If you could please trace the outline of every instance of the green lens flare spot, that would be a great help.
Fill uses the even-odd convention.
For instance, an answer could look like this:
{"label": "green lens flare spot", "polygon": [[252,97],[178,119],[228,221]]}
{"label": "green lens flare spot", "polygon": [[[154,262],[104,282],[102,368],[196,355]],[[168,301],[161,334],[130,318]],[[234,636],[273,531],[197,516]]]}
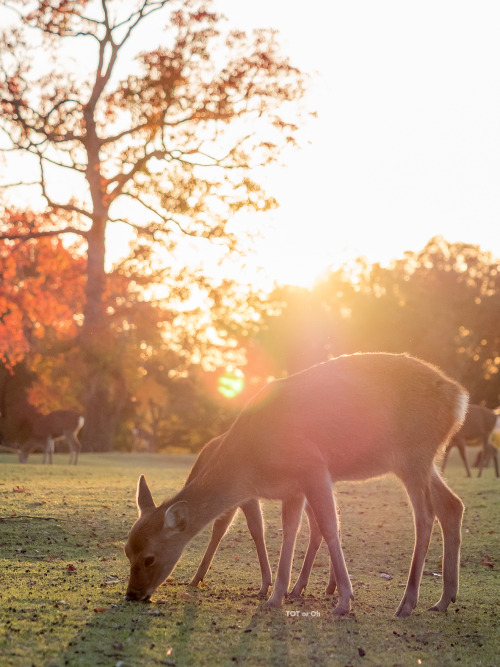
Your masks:
{"label": "green lens flare spot", "polygon": [[230,399],[234,398],[241,393],[244,387],[244,379],[242,373],[234,372],[227,372],[218,379],[218,392],[223,396]]}

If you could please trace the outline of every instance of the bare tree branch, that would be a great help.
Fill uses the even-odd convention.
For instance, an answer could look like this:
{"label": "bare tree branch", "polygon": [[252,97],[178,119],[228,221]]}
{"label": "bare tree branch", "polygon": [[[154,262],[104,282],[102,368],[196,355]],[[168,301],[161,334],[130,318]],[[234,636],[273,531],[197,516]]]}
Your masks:
{"label": "bare tree branch", "polygon": [[41,179],[39,184],[42,190],[42,194],[46,200],[48,205],[54,210],[58,209],[78,214],[88,218],[88,219],[93,220],[94,218],[93,214],[73,204],[68,203],[64,204],[54,202],[48,195],[46,187],[46,182],[43,163],[43,156],[39,154],[39,158]]}
{"label": "bare tree branch", "polygon": [[[58,236],[62,234],[74,234],[85,238],[88,234],[87,231],[76,228],[76,227],[69,226],[64,228],[42,231],[18,232],[0,232],[0,240],[17,240],[26,241],[30,239],[36,238],[51,237]],[[10,222],[25,222],[25,219],[15,219]]]}

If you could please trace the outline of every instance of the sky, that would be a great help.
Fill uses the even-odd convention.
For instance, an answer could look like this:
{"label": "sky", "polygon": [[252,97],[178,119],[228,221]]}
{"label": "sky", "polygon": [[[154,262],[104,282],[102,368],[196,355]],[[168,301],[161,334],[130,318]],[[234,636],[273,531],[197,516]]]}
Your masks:
{"label": "sky", "polygon": [[290,157],[285,168],[270,171],[266,183],[282,206],[268,216],[273,229],[262,244],[259,260],[268,266],[275,262],[279,280],[307,284],[326,268],[360,255],[384,263],[408,250],[419,251],[433,235],[441,235],[451,242],[460,241],[476,244],[500,256],[500,3],[493,2],[370,0],[288,2],[256,0],[250,3],[216,0],[223,12],[240,26],[278,27],[283,49],[300,68],[313,74],[309,102],[319,116],[307,129],[308,146]]}
{"label": "sky", "polygon": [[329,267],[364,255],[369,261],[386,263],[408,250],[417,252],[436,234],[451,242],[460,241],[477,244],[500,258],[500,5],[499,0],[475,2],[456,0],[307,0],[213,0],[215,8],[227,16],[232,25],[245,29],[268,27],[277,28],[282,49],[299,68],[311,75],[306,107],[318,114],[301,129],[303,149],[286,153],[283,166],[269,167],[260,175],[269,194],[277,198],[280,208],[241,223],[256,224],[263,235],[243,269],[236,263],[237,276],[250,283],[275,281],[308,286]]}

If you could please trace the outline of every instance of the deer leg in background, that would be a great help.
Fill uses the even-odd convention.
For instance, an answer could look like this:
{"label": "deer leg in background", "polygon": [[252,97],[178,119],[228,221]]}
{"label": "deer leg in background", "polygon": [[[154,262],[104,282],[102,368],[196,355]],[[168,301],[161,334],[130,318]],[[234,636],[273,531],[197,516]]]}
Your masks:
{"label": "deer leg in background", "polygon": [[491,457],[492,457],[495,469],[496,476],[498,479],[499,475],[498,452],[497,448],[493,445],[490,444],[491,450]]}
{"label": "deer leg in background", "polygon": [[77,436],[76,432],[67,434],[67,439],[69,446],[70,451],[69,464],[77,465],[78,461],[79,453],[81,448],[81,444]]}
{"label": "deer leg in background", "polygon": [[223,514],[214,521],[211,538],[201,562],[196,573],[189,584],[195,587],[203,580],[211,564],[214,555],[222,538],[225,534],[235,515],[238,508],[236,507]]}
{"label": "deer leg in background", "polygon": [[471,472],[468,463],[466,455],[466,440],[460,437],[455,439],[455,443],[459,452],[461,458],[466,469],[467,477],[471,477]]}
{"label": "deer leg in background", "polygon": [[499,475],[498,456],[497,450],[488,440],[483,446],[483,450],[481,453],[481,457],[479,461],[479,466],[478,477],[481,477],[483,469],[487,467],[489,464],[490,459],[492,459],[494,464],[496,476],[498,479]]}
{"label": "deer leg in background", "polygon": [[265,597],[267,594],[272,581],[272,574],[269,562],[267,550],[264,538],[264,526],[262,517],[262,513],[259,501],[256,499],[251,499],[241,504],[241,508],[245,516],[249,530],[255,544],[258,556],[261,573],[261,588],[258,594],[259,597]]}
{"label": "deer leg in background", "polygon": [[453,440],[447,444],[441,462],[441,472],[444,473],[450,451],[453,445]]}
{"label": "deer leg in background", "polygon": [[48,463],[49,464],[53,464],[53,456],[55,448],[54,438],[48,436],[45,442],[44,450],[42,462],[44,464]]}
{"label": "deer leg in background", "polygon": [[272,594],[264,606],[264,608],[280,607],[284,598],[287,593],[289,584],[296,537],[300,522],[304,503],[304,498],[302,495],[282,500],[282,516],[283,538],[279,561],[277,576]]}

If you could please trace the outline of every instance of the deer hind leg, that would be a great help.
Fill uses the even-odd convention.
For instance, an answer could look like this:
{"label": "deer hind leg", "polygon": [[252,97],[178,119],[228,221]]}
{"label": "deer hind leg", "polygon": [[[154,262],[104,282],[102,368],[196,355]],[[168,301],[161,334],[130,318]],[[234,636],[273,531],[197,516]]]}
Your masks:
{"label": "deer hind leg", "polygon": [[430,480],[420,477],[418,475],[410,480],[403,480],[413,509],[415,532],[415,541],[413,555],[406,588],[404,595],[396,612],[396,616],[405,617],[410,615],[417,604],[420,584],[425,558],[430,541],[435,515],[429,485]]}
{"label": "deer hind leg", "polygon": [[464,507],[461,501],[449,488],[434,469],[431,474],[430,488],[433,505],[441,527],[443,538],[443,592],[440,601],[429,609],[435,611],[445,611],[450,602],[455,602],[458,590],[460,549],[461,541],[461,526]]}
{"label": "deer hind leg", "polygon": [[282,501],[282,516],[283,538],[276,580],[272,594],[264,606],[264,608],[280,607],[288,589],[296,537],[300,522],[304,503],[304,497],[300,495]]}
{"label": "deer hind leg", "polygon": [[335,580],[339,595],[338,604],[334,611],[334,615],[344,615],[350,612],[350,602],[353,598],[352,588],[340,542],[335,502],[332,492],[329,475],[317,476],[312,482],[306,492],[306,497],[312,509],[320,531],[328,546],[332,564],[333,574],[330,579],[329,589],[333,584],[333,578]]}
{"label": "deer hind leg", "polygon": [[77,432],[75,432],[68,438],[69,442],[70,450],[70,464],[77,465],[80,451],[81,451],[81,443],[78,437]]}
{"label": "deer hind leg", "polygon": [[261,571],[261,588],[258,594],[259,597],[265,597],[269,590],[272,580],[272,575],[269,563],[268,555],[264,538],[264,528],[260,504],[257,499],[251,499],[241,504],[241,508],[245,516],[250,533],[255,543]]}
{"label": "deer hind leg", "polygon": [[220,516],[213,524],[212,534],[211,538],[201,562],[196,573],[192,579],[189,585],[196,587],[204,578],[211,564],[214,555],[220,542],[227,530],[238,508],[234,508]]}

